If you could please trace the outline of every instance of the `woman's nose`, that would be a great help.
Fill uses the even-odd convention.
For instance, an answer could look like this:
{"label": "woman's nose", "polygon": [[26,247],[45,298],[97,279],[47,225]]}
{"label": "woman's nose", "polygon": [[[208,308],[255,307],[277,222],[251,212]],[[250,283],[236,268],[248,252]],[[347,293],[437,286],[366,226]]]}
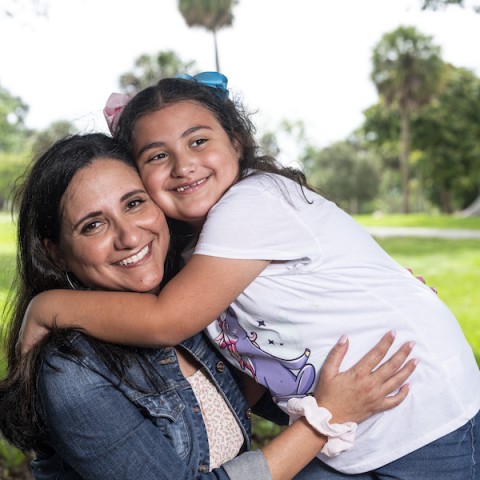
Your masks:
{"label": "woman's nose", "polygon": [[141,239],[141,229],[133,221],[129,221],[129,219],[126,219],[117,223],[116,234],[114,242],[117,249],[132,249],[137,247]]}

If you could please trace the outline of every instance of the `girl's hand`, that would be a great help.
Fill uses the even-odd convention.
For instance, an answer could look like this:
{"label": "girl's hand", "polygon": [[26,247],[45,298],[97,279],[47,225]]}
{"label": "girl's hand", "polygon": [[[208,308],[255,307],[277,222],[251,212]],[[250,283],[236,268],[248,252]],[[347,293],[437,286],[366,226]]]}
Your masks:
{"label": "girl's hand", "polygon": [[[412,269],[408,268],[407,269],[411,274],[415,276],[415,278],[421,282],[426,285],[426,282],[423,276],[419,275],[415,275]],[[432,286],[429,286],[429,287],[434,293],[438,294],[438,289]]]}
{"label": "girl's hand", "polygon": [[42,308],[45,301],[47,300],[49,292],[43,292],[32,299],[26,309],[16,346],[16,350],[17,356],[23,355],[27,353],[49,333],[55,322],[53,317],[49,323],[44,321],[44,319],[49,317],[42,313]]}
{"label": "girl's hand", "polygon": [[372,415],[395,407],[401,403],[408,394],[409,386],[404,383],[415,369],[418,362],[415,358],[404,364],[415,343],[409,342],[404,344],[393,354],[389,360],[379,366],[393,343],[395,336],[395,332],[389,332],[356,364],[344,372],[339,372],[340,365],[348,349],[348,340],[343,336],[329,354],[323,366],[315,395],[319,405],[328,409],[333,414],[332,423],[342,423],[349,421],[359,423]]}

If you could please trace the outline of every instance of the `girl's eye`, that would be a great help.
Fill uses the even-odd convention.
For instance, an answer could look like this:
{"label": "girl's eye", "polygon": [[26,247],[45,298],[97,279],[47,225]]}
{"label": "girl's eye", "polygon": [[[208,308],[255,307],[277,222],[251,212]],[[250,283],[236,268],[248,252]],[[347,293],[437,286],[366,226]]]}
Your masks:
{"label": "girl's eye", "polygon": [[192,141],[192,146],[194,147],[199,146],[207,142],[207,139],[203,138]]}
{"label": "girl's eye", "polygon": [[102,222],[98,221],[91,221],[83,226],[81,230],[81,233],[84,234],[88,235],[88,234],[92,233],[102,225]]}

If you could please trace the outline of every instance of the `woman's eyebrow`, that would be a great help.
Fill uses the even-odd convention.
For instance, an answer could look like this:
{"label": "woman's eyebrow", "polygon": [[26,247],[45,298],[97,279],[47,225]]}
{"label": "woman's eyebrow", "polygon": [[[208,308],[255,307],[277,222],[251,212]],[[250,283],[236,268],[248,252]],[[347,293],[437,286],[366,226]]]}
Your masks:
{"label": "woman's eyebrow", "polygon": [[136,189],[135,189],[124,194],[120,199],[122,202],[140,193],[142,194],[146,194],[146,192],[144,189],[140,188]]}

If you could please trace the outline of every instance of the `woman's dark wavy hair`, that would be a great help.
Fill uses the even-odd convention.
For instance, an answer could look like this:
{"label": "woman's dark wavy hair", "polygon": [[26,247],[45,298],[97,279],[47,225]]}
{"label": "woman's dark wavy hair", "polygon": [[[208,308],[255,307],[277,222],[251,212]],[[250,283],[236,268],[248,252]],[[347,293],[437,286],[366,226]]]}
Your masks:
{"label": "woman's dark wavy hair", "polygon": [[[132,137],[135,125],[140,118],[170,105],[184,101],[189,101],[197,103],[209,110],[215,117],[227,134],[231,142],[239,145],[242,153],[239,163],[239,176],[237,182],[250,175],[254,175],[256,171],[278,174],[293,180],[307,189],[313,189],[308,185],[305,175],[301,170],[281,165],[275,158],[267,155],[260,155],[260,148],[255,138],[255,128],[250,118],[251,114],[247,112],[242,103],[237,99],[226,98],[218,93],[215,89],[195,81],[178,78],[164,78],[155,85],[146,88],[134,96],[125,107],[120,117],[113,136],[130,149],[130,154],[134,157]],[[190,232],[190,228],[182,222],[169,218],[169,225],[172,237],[172,248],[177,256],[185,242],[185,237]]]}
{"label": "woman's dark wavy hair", "polygon": [[[128,151],[117,141],[103,134],[94,133],[67,137],[57,142],[33,163],[26,177],[14,194],[14,210],[18,211],[17,230],[17,264],[16,275],[8,297],[3,320],[3,334],[7,360],[7,373],[0,382],[0,433],[12,444],[25,451],[42,448],[47,442],[45,431],[38,409],[38,400],[36,396],[36,378],[38,370],[48,351],[55,349],[66,354],[81,356],[81,352],[73,349],[70,343],[71,331],[54,330],[43,342],[26,355],[18,358],[16,354],[16,344],[25,311],[34,296],[46,290],[69,288],[65,275],[50,257],[44,245],[44,239],[58,244],[60,240],[62,197],[77,172],[101,158],[107,158],[117,160],[135,168]],[[87,337],[100,357],[119,379],[134,383],[132,379],[125,379],[125,372],[130,359],[141,359],[136,350],[109,344]]]}

